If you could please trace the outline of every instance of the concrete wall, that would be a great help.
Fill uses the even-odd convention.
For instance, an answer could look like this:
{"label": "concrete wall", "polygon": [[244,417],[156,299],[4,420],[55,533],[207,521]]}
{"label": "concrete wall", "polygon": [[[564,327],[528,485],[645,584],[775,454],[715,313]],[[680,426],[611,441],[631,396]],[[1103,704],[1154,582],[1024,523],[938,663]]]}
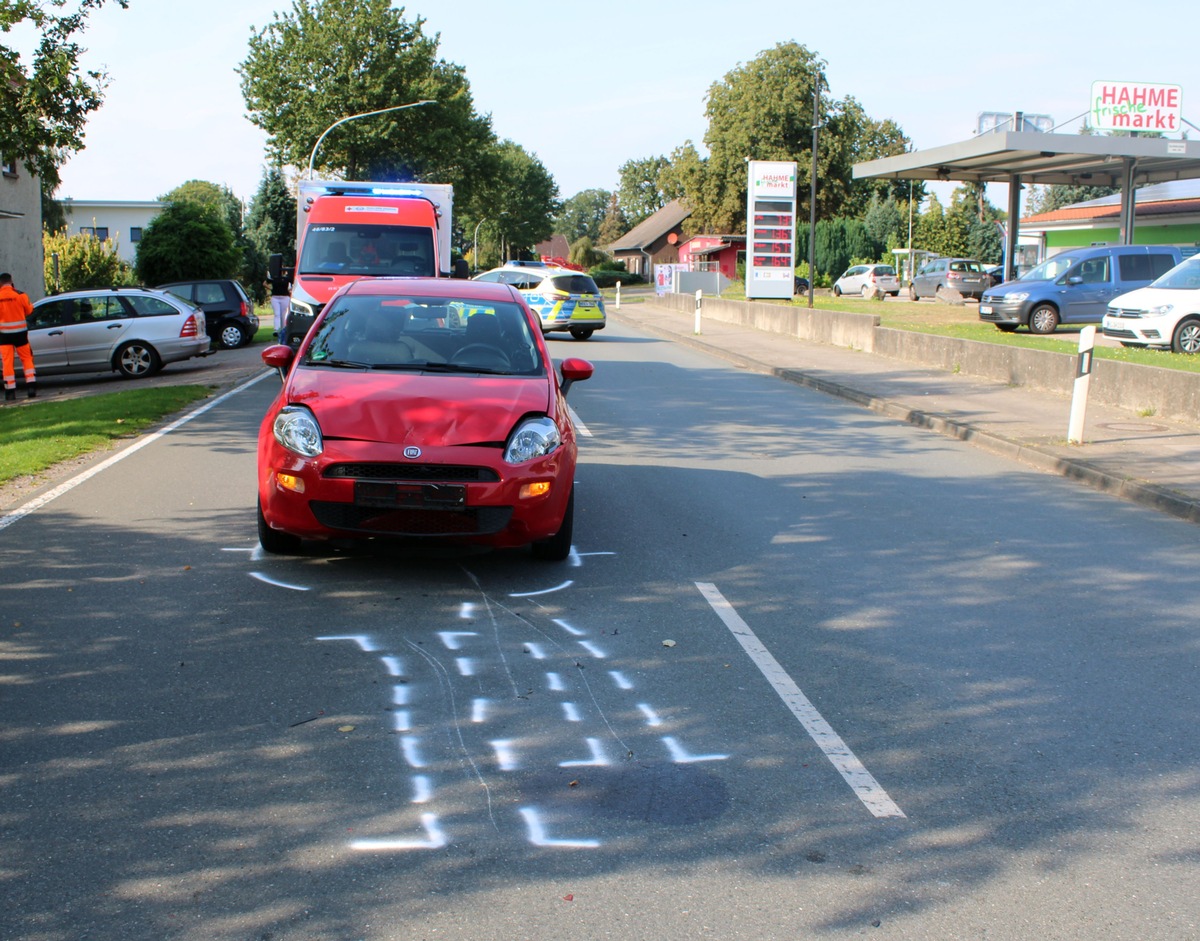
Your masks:
{"label": "concrete wall", "polygon": [[[1073,388],[1078,356],[881,327],[879,316],[788,306],[704,298],[701,316],[806,340],[873,353],[920,366],[965,374],[1023,387],[1070,396]],[[1200,374],[1094,358],[1089,400],[1170,420],[1195,421],[1200,415]],[[665,295],[657,301],[692,316],[695,308],[694,295]]]}
{"label": "concrete wall", "polygon": [[4,173],[0,178],[0,271],[11,273],[16,287],[35,301],[45,295],[43,258],[41,200],[38,179],[28,172],[23,163],[16,161],[15,173]]}

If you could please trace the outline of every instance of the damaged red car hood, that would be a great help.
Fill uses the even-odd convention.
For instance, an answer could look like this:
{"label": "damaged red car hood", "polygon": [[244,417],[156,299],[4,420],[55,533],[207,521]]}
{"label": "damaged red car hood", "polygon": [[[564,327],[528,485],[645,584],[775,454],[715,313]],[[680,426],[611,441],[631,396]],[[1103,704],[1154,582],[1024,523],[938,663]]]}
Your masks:
{"label": "damaged red car hood", "polygon": [[313,410],[325,438],[384,442],[425,447],[455,446],[504,441],[518,420],[526,414],[548,414],[551,397],[551,381],[548,376],[530,377],[431,374],[378,371],[356,372],[321,369],[297,369],[289,378],[287,401]]}

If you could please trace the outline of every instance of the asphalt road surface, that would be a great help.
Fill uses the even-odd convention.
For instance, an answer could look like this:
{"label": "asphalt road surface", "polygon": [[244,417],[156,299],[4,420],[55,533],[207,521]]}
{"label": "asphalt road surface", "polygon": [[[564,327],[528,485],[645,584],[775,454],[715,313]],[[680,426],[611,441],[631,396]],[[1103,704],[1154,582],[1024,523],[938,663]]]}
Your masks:
{"label": "asphalt road surface", "polygon": [[142,938],[235,941],[791,938],[1182,939],[1200,937],[1200,748],[1195,734],[1200,637],[1195,576],[1200,560],[1194,527],[788,384],[614,326],[585,344],[552,339],[553,355],[589,355],[597,374],[569,394],[582,434],[574,554],[565,564],[537,563],[527,554],[309,548],[299,557],[266,557],[256,545],[254,435],[278,381],[270,376],[240,389],[22,514],[0,518],[0,699],[2,938],[35,941]]}

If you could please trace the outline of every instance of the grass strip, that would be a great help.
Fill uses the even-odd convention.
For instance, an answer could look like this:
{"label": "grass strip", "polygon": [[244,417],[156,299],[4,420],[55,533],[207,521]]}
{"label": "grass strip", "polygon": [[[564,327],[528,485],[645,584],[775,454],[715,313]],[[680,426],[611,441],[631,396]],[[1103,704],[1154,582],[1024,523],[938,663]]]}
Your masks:
{"label": "grass strip", "polygon": [[33,401],[20,405],[10,405],[0,408],[0,483],[40,472],[55,464],[107,446],[114,440],[133,437],[164,418],[211,394],[209,386],[185,385],[125,390],[115,393],[57,401]]}

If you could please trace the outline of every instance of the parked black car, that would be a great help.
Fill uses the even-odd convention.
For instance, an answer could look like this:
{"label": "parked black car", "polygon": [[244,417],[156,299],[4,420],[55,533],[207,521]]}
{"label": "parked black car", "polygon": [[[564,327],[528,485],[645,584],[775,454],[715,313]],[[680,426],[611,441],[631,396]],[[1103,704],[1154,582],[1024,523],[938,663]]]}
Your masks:
{"label": "parked black car", "polygon": [[241,284],[234,279],[205,279],[192,281],[182,281],[159,285],[157,289],[171,293],[203,309],[206,315],[207,331],[210,338],[219,347],[230,349],[241,347],[251,342],[259,326],[258,318],[254,313],[253,306]]}

